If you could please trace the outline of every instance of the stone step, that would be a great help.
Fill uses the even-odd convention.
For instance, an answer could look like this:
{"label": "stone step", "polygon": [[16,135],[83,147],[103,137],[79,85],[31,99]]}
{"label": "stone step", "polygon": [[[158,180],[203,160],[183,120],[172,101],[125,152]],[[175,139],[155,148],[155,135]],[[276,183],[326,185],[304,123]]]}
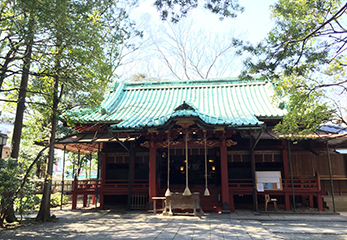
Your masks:
{"label": "stone step", "polygon": [[[338,196],[334,196],[335,208],[337,212],[347,211],[347,196],[343,196],[337,195]],[[332,198],[331,195],[326,195],[328,196],[323,196],[324,201],[329,209],[329,210],[333,210]]]}

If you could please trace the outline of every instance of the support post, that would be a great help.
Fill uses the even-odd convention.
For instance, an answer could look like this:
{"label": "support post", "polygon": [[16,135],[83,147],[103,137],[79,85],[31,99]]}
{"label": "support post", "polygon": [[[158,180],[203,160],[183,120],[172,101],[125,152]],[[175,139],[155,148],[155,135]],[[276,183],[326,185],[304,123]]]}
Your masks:
{"label": "support post", "polygon": [[152,198],[153,197],[157,196],[156,181],[156,150],[155,145],[153,139],[150,143],[149,154],[149,209],[151,210],[153,209],[153,205]]}
{"label": "support post", "polygon": [[290,200],[289,193],[285,192],[285,209],[286,211],[290,211]]}
{"label": "support post", "polygon": [[[258,211],[258,205],[257,192],[256,185],[255,168],[254,151],[252,147],[250,151],[251,163],[252,179],[253,198],[254,208],[255,211]],[[252,146],[252,139],[250,139],[251,143]]]}
{"label": "support post", "polygon": [[291,155],[290,146],[290,142],[287,140],[288,155],[290,171],[291,183],[292,192],[293,206],[293,211],[296,212],[296,210],[295,195],[294,190],[293,175],[292,166]]}
{"label": "support post", "polygon": [[261,131],[255,140],[255,141],[253,140],[251,132],[250,133],[250,153],[251,161],[252,179],[253,195],[254,209],[255,211],[259,211],[258,208],[258,204],[257,193],[256,184],[255,169],[254,150],[261,138],[267,126],[263,125]]}
{"label": "support post", "polygon": [[[102,190],[103,190],[106,182],[106,171],[107,157],[107,153],[103,152],[105,153],[102,153],[102,158],[101,162],[102,166],[101,171],[101,186]],[[99,209],[103,210],[104,208],[104,192],[105,191],[101,191],[99,195],[100,199],[100,205]],[[103,146],[104,148],[104,145]]]}
{"label": "support post", "polygon": [[289,172],[288,154],[288,152],[286,148],[286,140],[284,139],[282,139],[282,144],[283,148],[282,152],[283,164],[284,178],[284,182],[285,182],[283,190],[285,191],[285,209],[286,211],[290,211],[290,200],[289,195],[286,191],[288,190],[286,184],[290,177]]}
{"label": "support post", "polygon": [[98,143],[98,147],[97,160],[97,175],[96,179],[95,194],[95,208],[97,211],[98,199],[98,188],[99,182],[100,166],[100,154],[101,156],[100,149],[100,143]]}
{"label": "support post", "polygon": [[92,205],[95,205],[96,207],[96,200],[95,195],[92,195]]}
{"label": "support post", "polygon": [[77,193],[78,181],[76,178],[76,175],[73,182],[72,202],[72,209],[76,209],[77,205]]}
{"label": "support post", "polygon": [[102,211],[104,208],[104,196],[101,192],[100,197],[100,207],[99,207]]}
{"label": "support post", "polygon": [[229,197],[229,191],[228,172],[227,153],[227,147],[226,142],[224,137],[222,140],[222,143],[220,149],[221,172],[221,178],[222,198],[222,212],[225,213],[229,213],[231,212],[230,209],[234,209],[234,206],[230,206]]}
{"label": "support post", "polygon": [[65,166],[65,157],[66,149],[66,145],[64,145],[63,158],[63,165],[62,176],[62,180],[61,195],[60,210],[62,210],[63,201],[64,191],[64,182]]}
{"label": "support post", "polygon": [[329,152],[328,141],[326,142],[327,156],[329,171],[330,178],[331,192],[332,199],[333,209],[334,214],[336,211],[335,205],[334,190],[332,176],[332,172],[331,165],[330,156]]}
{"label": "support post", "polygon": [[128,176],[128,190],[127,205],[127,209],[130,210],[131,206],[131,192],[132,176],[132,159],[133,161],[132,156],[132,143],[130,143],[129,155],[129,159]]}
{"label": "support post", "polygon": [[88,195],[84,194],[83,197],[83,207],[87,207]]}
{"label": "support post", "polygon": [[309,196],[309,206],[310,208],[314,208],[313,196],[311,193]]}
{"label": "support post", "polygon": [[316,178],[317,183],[317,187],[319,192],[318,191],[317,198],[317,206],[319,211],[323,211],[323,203],[321,194],[319,194],[319,193],[321,190],[320,178],[318,175]]}
{"label": "support post", "polygon": [[290,177],[289,178],[288,156],[288,152],[286,148],[285,149],[286,145],[286,140],[284,139],[282,139],[282,143],[283,149],[282,151],[283,163],[284,179],[289,179]]}

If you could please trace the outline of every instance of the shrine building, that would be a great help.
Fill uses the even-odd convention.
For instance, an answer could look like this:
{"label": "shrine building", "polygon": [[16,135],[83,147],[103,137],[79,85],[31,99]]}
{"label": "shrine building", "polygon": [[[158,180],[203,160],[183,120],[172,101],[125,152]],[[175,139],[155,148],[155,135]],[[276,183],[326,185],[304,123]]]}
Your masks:
{"label": "shrine building", "polygon": [[105,94],[105,98],[99,108],[76,112],[72,119],[75,123],[74,127],[79,133],[57,140],[55,147],[86,154],[98,152],[98,179],[80,180],[76,177],[74,183],[72,208],[76,208],[78,196],[94,196],[101,209],[117,204],[125,204],[131,209],[152,209],[155,197],[164,197],[174,193],[181,193],[184,197],[199,193],[202,211],[229,212],[239,208],[250,208],[264,211],[265,195],[276,199],[278,207],[288,211],[299,206],[317,209],[321,212],[326,205],[325,197],[334,194],[343,196],[347,191],[347,173],[346,156],[333,151],[338,148],[346,147],[346,133],[340,132],[338,128],[321,130],[319,135],[307,136],[306,140],[299,141],[295,144],[272,132],[273,127],[282,120],[285,111],[280,100],[275,97],[271,83],[260,79],[244,81],[236,79],[216,79],[212,80],[145,82],[131,82],[117,83]]}

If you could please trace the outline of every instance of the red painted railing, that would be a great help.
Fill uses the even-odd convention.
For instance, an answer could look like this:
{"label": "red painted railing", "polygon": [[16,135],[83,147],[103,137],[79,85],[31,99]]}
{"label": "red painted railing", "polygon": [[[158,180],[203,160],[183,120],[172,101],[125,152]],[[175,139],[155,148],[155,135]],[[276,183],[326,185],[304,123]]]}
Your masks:
{"label": "red painted railing", "polygon": [[[104,184],[100,179],[98,182],[98,189],[99,193],[108,194],[119,194],[119,195],[128,193],[128,180],[106,180]],[[318,178],[316,179],[293,179],[294,187],[294,191],[299,194],[302,193],[316,193],[320,192],[320,182]],[[235,194],[252,194],[253,190],[253,186],[252,179],[229,179],[229,189],[230,193]],[[73,192],[80,194],[91,194],[95,192],[96,188],[96,180],[79,180],[73,182]],[[149,187],[148,180],[134,180],[134,183],[131,184],[131,188],[132,192],[141,193],[147,193]],[[290,179],[282,179],[283,190],[268,190],[279,194],[292,191],[292,185]]]}
{"label": "red painted railing", "polygon": [[[320,192],[320,183],[319,178],[315,179],[293,179],[294,191],[297,193],[316,193]],[[229,189],[232,194],[252,194],[253,190],[253,186],[252,179],[229,179]],[[292,191],[292,187],[291,180],[289,179],[284,179],[282,180],[283,190],[269,190],[269,191],[278,193],[281,192],[290,192]]]}
{"label": "red painted railing", "polygon": [[[120,194],[127,193],[128,189],[128,180],[106,180],[104,184],[100,179],[98,182],[98,192],[101,193],[101,192],[105,194],[110,193],[116,193]],[[73,189],[72,193],[74,192],[82,195],[83,194],[94,193],[96,189],[96,180],[79,180],[73,182]],[[133,192],[134,191],[141,193],[144,192],[148,192],[148,180],[134,180],[134,183],[131,184],[131,188]]]}

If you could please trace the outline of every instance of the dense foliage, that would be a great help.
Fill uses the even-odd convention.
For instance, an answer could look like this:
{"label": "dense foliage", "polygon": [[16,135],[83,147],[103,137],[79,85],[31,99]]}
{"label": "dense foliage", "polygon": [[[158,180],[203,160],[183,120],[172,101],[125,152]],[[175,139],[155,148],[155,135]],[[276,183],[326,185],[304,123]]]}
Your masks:
{"label": "dense foliage", "polygon": [[346,124],[346,104],[347,82],[345,78],[347,32],[345,24],[347,4],[337,0],[322,1],[318,0],[303,1],[299,0],[294,1],[280,0],[272,7],[273,18],[275,22],[275,28],[270,32],[265,40],[256,46],[246,44],[245,49],[253,53],[253,57],[245,60],[246,70],[243,74],[243,78],[250,74],[261,74],[271,79],[280,96],[286,100],[286,108],[288,112],[283,121],[275,128],[279,133],[303,135],[316,132],[322,123],[329,121],[339,124]]}
{"label": "dense foliage", "polygon": [[[114,78],[113,71],[120,63],[119,47],[134,47],[124,44],[125,40],[132,35],[141,35],[134,29],[134,25],[129,19],[125,8],[135,3],[129,2],[125,5],[117,1],[81,1],[59,0],[55,1],[45,0],[29,0],[9,1],[5,0],[0,3],[0,89],[4,96],[3,102],[13,103],[12,107],[16,107],[16,111],[11,156],[19,158],[19,144],[22,140],[22,135],[24,112],[41,117],[36,119],[37,126],[32,125],[33,129],[40,129],[40,136],[34,134],[29,141],[41,140],[49,138],[49,152],[45,172],[46,184],[42,202],[47,203],[41,207],[43,214],[40,218],[45,221],[49,216],[50,185],[54,160],[54,152],[53,143],[57,133],[57,121],[60,115],[66,111],[75,107],[94,106],[100,102],[103,96],[104,90]],[[8,196],[8,202],[12,202],[16,194],[11,191]],[[29,151],[25,158],[32,160],[33,151]],[[34,162],[27,161],[31,164],[39,164],[39,159],[35,158]]]}

